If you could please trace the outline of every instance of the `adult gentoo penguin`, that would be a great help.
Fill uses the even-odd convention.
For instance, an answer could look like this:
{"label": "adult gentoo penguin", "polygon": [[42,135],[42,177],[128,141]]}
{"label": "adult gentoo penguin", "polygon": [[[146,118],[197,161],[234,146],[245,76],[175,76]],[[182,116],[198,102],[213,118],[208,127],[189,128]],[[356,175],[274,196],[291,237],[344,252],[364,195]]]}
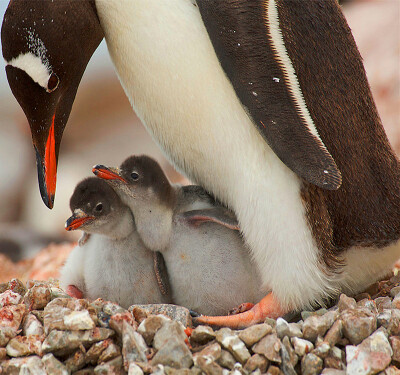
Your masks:
{"label": "adult gentoo penguin", "polygon": [[358,292],[386,272],[399,255],[395,245],[400,239],[400,166],[387,140],[370,91],[360,56],[349,28],[335,0],[225,0],[151,0],[91,1],[57,0],[49,2],[13,0],[8,7],[2,27],[2,42],[8,80],[14,93],[28,117],[37,154],[39,182],[45,203],[51,208],[54,196],[56,165],[60,141],[78,84],[88,60],[104,34],[113,61],[122,84],[137,114],[176,167],[235,211],[245,238],[262,273],[263,285],[272,292],[251,310],[243,314],[226,318],[202,318],[202,322],[222,324],[239,327],[318,302],[341,291]]}

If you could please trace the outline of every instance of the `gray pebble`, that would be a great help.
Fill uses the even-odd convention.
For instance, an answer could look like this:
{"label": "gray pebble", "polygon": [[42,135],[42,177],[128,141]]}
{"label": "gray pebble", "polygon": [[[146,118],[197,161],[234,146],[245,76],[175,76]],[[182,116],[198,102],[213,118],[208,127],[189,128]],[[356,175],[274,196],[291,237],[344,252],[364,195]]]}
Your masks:
{"label": "gray pebble", "polygon": [[280,353],[281,347],[281,343],[279,339],[276,334],[271,334],[266,336],[262,339],[256,344],[252,348],[253,352],[264,355],[267,359],[273,362],[281,363],[281,357]]}
{"label": "gray pebble", "polygon": [[226,350],[221,350],[221,354],[217,361],[221,366],[229,370],[232,370],[236,362],[236,360],[230,352]]}
{"label": "gray pebble", "polygon": [[147,361],[146,353],[148,349],[143,337],[137,332],[133,328],[130,324],[124,321],[123,325],[122,344],[122,352],[124,363],[125,370],[128,370],[130,362],[134,362],[137,361],[146,363]]}
{"label": "gray pebble", "polygon": [[164,323],[162,326],[155,334],[153,342],[153,347],[158,351],[164,344],[164,343],[172,337],[175,337],[184,342],[187,338],[187,336],[182,325],[176,321],[171,320]]}
{"label": "gray pebble", "polygon": [[375,302],[379,313],[383,312],[386,309],[390,309],[392,306],[392,300],[390,297],[386,296],[384,297],[379,297],[375,299]]}
{"label": "gray pebble", "polygon": [[215,333],[211,327],[207,326],[197,326],[192,332],[190,337],[191,341],[195,342],[199,344],[205,344],[210,341],[214,339],[216,334]]}
{"label": "gray pebble", "polygon": [[245,343],[247,347],[251,347],[253,345],[266,335],[272,332],[272,327],[269,325],[264,323],[262,324],[257,324],[247,328],[239,332],[239,338]]}
{"label": "gray pebble", "polygon": [[269,363],[268,359],[267,359],[263,356],[259,354],[254,354],[246,363],[244,367],[245,371],[252,372],[258,369],[262,372],[260,373],[265,373]]}
{"label": "gray pebble", "polygon": [[278,337],[282,339],[283,337],[288,336],[289,338],[294,337],[302,337],[303,335],[299,324],[285,322],[287,321],[282,318],[278,318],[276,322],[276,330]]}
{"label": "gray pebble", "polygon": [[291,339],[291,341],[294,347],[295,353],[301,357],[307,354],[312,351],[314,347],[313,343],[307,340],[295,337]]}
{"label": "gray pebble", "polygon": [[315,355],[316,354],[309,353],[302,359],[301,366],[302,375],[319,375],[322,371],[323,367],[323,363],[322,359]]}
{"label": "gray pebble", "polygon": [[183,368],[190,368],[193,364],[193,359],[192,354],[185,343],[177,337],[172,337],[167,340],[152,359],[152,364],[155,365],[160,364],[178,369]]}
{"label": "gray pebble", "polygon": [[348,309],[341,314],[341,319],[343,323],[343,335],[354,345],[356,345],[366,338],[373,332],[377,329],[377,321],[375,315],[368,310],[364,309]]}
{"label": "gray pebble", "polygon": [[152,345],[151,344],[156,333],[164,324],[165,323],[170,320],[170,319],[163,315],[150,315],[149,317],[143,320],[140,324],[138,328],[138,332],[142,335],[148,345]]}
{"label": "gray pebble", "polygon": [[216,332],[216,339],[222,346],[224,348],[230,352],[240,363],[244,364],[251,356],[243,341],[241,341],[235,332],[228,328],[223,328]]}
{"label": "gray pebble", "polygon": [[348,309],[353,309],[357,307],[357,304],[355,299],[347,296],[345,294],[341,294],[339,299],[338,306],[339,312],[342,312]]}
{"label": "gray pebble", "polygon": [[311,316],[305,320],[302,328],[303,332],[303,338],[304,338],[310,341],[315,342],[318,336],[323,336],[326,332],[332,325],[338,316],[338,311],[330,311],[325,314],[321,316],[317,315]]}
{"label": "gray pebble", "polygon": [[395,286],[397,287],[392,288],[390,292],[391,297],[395,297],[399,295],[400,293],[400,286]]}
{"label": "gray pebble", "polygon": [[386,336],[383,330],[380,329],[357,346],[347,346],[346,349],[347,373],[352,374],[360,374],[371,375],[383,370],[390,364],[393,353],[392,349]]}

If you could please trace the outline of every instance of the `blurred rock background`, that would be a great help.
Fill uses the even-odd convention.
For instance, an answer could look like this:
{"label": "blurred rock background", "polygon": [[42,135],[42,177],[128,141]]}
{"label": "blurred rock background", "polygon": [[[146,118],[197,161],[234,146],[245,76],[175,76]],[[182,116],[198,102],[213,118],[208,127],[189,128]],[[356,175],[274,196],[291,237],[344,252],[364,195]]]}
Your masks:
{"label": "blurred rock background", "polygon": [[[116,76],[105,46],[104,41],[92,58],[81,83],[62,142],[59,159],[57,187],[55,207],[51,212],[43,205],[38,189],[35,160],[28,122],[10,91],[4,70],[4,60],[0,62],[0,251],[15,259],[30,257],[50,242],[75,241],[80,233],[67,233],[64,229],[64,222],[70,216],[69,199],[77,182],[91,174],[91,168],[94,164],[117,165],[128,155],[145,153],[155,157],[162,165],[172,182],[185,181],[167,162],[158,147],[152,140],[132,110]],[[390,141],[396,151],[400,156],[400,0],[353,0],[344,2],[343,8],[362,56],[376,103]],[[9,280],[10,263],[6,263],[0,253],[0,280],[6,273]],[[0,19],[2,20],[8,1],[0,1]]]}

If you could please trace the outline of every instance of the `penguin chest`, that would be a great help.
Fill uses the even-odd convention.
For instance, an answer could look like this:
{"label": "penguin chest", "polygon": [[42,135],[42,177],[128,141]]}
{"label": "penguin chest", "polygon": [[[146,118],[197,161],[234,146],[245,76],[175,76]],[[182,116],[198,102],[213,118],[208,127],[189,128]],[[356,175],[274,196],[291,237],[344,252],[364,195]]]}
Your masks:
{"label": "penguin chest", "polygon": [[162,302],[162,298],[158,288],[153,269],[153,260],[151,251],[142,252],[143,248],[141,243],[138,243],[136,236],[130,236],[123,240],[112,240],[99,236],[91,236],[95,237],[85,259],[85,283],[87,287],[88,297],[93,299],[97,298],[101,298],[119,303],[122,307],[127,307],[135,303],[141,303]]}
{"label": "penguin chest", "polygon": [[[241,162],[251,165],[257,165],[249,158],[277,159],[254,127],[238,99],[229,81],[223,72],[197,8],[193,2],[188,0],[146,0],[113,2],[97,0],[96,4],[111,56],[122,84],[135,110],[149,131],[173,163],[190,178],[210,188],[211,184],[215,184],[216,176],[235,170],[234,166]],[[213,168],[209,169],[209,164],[213,162]],[[214,192],[219,189],[213,186]]]}

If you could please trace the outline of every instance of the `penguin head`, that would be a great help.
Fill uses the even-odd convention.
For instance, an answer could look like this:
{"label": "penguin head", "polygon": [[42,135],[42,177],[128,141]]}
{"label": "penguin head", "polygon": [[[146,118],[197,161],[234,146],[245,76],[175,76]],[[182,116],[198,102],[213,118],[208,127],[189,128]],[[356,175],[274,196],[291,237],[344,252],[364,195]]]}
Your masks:
{"label": "penguin head", "polygon": [[66,221],[65,227],[68,231],[80,229],[88,233],[101,233],[112,237],[116,237],[113,233],[121,222],[124,215],[130,215],[129,209],[124,205],[119,197],[112,188],[103,180],[94,177],[90,177],[83,180],[77,185],[70,200],[70,208],[72,212],[72,216]]}
{"label": "penguin head", "polygon": [[128,158],[122,163],[118,169],[106,167],[102,165],[98,165],[93,168],[93,173],[99,177],[104,179],[113,186],[125,203],[132,202],[132,200],[143,202],[159,203],[168,207],[173,205],[175,200],[174,190],[165,174],[158,163],[153,159],[144,155],[139,156],[132,156]]}
{"label": "penguin head", "polygon": [[82,75],[91,56],[103,38],[103,33],[97,15],[94,1],[58,0],[48,1],[26,0],[11,0],[5,14],[1,31],[2,52],[6,63],[6,73],[9,84],[14,95],[21,106],[29,122],[36,158],[40,191],[43,201],[49,208],[53,208],[56,185],[56,177],[58,157],[61,140]]}

